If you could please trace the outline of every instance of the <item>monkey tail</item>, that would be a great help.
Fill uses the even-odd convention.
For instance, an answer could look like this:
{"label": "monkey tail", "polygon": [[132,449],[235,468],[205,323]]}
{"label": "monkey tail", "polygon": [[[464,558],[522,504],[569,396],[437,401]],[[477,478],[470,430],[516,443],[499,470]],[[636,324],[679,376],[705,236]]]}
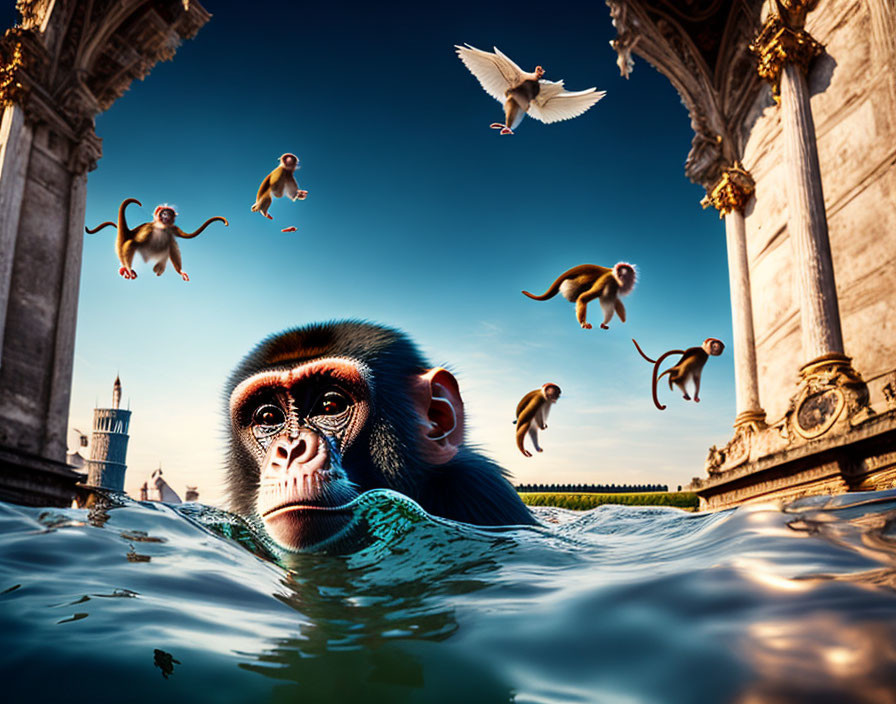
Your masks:
{"label": "monkey tail", "polygon": [[565,273],[555,280],[544,294],[540,295],[535,295],[527,291],[523,290],[522,293],[532,299],[541,301],[550,299],[558,293],[562,284],[566,277]]}
{"label": "monkey tail", "polygon": [[674,354],[683,354],[684,350],[669,350],[659,357],[654,364],[654,368],[652,378],[652,393],[655,406],[660,410],[665,410],[666,406],[661,404],[659,401],[657,391],[657,385],[659,378],[660,378],[671,371],[670,368],[658,376],[659,368],[665,358]]}
{"label": "monkey tail", "polygon": [[98,232],[104,228],[109,226],[114,227],[117,225],[111,221],[106,221],[92,229],[85,227],[85,232],[89,234],[94,234]]}
{"label": "monkey tail", "polygon": [[119,207],[118,216],[118,227],[119,233],[127,233],[130,231],[127,225],[125,214],[126,207],[131,203],[135,203],[142,208],[142,203],[138,200],[134,198],[128,198],[123,200]]}
{"label": "monkey tail", "polygon": [[643,351],[634,338],[632,338],[632,342],[633,342],[636,348],[643,358],[650,363],[655,364],[656,360],[649,358]]}
{"label": "monkey tail", "polygon": [[181,238],[192,238],[198,236],[207,226],[216,221],[222,221],[226,226],[230,226],[226,218],[219,216],[215,216],[205,221],[198,229],[191,233],[184,233],[182,232],[178,233]]}
{"label": "monkey tail", "polygon": [[524,445],[524,441],[526,433],[518,430],[516,436],[516,443],[519,450],[525,455],[526,451]]}

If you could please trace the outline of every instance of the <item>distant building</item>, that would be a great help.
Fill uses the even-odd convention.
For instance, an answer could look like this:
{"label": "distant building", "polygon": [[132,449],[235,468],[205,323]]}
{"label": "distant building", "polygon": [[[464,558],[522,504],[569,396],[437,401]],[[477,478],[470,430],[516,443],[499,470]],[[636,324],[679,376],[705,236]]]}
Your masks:
{"label": "distant building", "polygon": [[126,457],[130,411],[120,409],[121,391],[121,380],[117,376],[113,388],[113,399],[112,408],[95,408],[91,444],[90,459],[86,462],[88,471],[87,482],[89,486],[99,487],[123,492],[126,467]]}
{"label": "distant building", "polygon": [[81,454],[81,450],[88,447],[89,439],[85,434],[76,428],[71,429],[78,435],[78,448],[72,452],[67,452],[66,457],[66,462],[69,466],[79,470],[85,467],[87,463],[87,459]]}
{"label": "distant building", "polygon": [[[140,490],[140,501],[153,501],[176,504],[183,503],[178,495],[162,477],[162,471],[161,466],[153,472],[149,481],[144,483]],[[188,491],[187,496],[189,497],[191,489],[198,499],[198,493],[195,487],[188,487]]]}

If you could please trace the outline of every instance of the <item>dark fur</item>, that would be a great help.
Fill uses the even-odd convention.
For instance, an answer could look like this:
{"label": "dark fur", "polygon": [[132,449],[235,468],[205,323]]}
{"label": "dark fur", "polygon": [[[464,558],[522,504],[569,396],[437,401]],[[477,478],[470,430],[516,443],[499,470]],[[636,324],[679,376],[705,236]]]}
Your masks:
{"label": "dark fur", "polygon": [[[245,378],[260,371],[291,368],[297,364],[328,356],[349,357],[365,363],[372,370],[373,388],[370,418],[360,437],[346,451],[341,463],[350,478],[364,491],[376,488],[389,488],[408,495],[433,515],[480,525],[536,524],[535,519],[519,498],[500,466],[464,445],[451,462],[433,467],[420,459],[417,450],[419,428],[407,381],[431,368],[412,341],[400,331],[360,321],[338,321],[288,330],[265,339],[243,359],[230,376],[225,391],[228,402],[233,389]],[[254,514],[258,475],[257,462],[246,453],[238,439],[231,434],[227,476],[231,508],[238,513],[249,516]]]}

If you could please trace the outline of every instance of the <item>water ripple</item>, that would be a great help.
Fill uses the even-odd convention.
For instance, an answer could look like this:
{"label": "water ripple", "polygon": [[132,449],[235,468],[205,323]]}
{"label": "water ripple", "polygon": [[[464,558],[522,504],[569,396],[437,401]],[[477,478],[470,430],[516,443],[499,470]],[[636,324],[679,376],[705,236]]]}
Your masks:
{"label": "water ripple", "polygon": [[8,701],[86,701],[345,702],[734,702],[893,702],[896,680],[896,491],[820,497],[700,515],[661,507],[602,506],[586,513],[540,508],[541,527],[477,528],[432,517],[407,498],[384,489],[361,495],[352,505],[353,519],[343,533],[308,555],[283,553],[256,527],[226,512],[195,504],[176,507],[123,500],[100,501],[90,509],[31,509],[0,503],[0,636],[5,646],[1,669]]}

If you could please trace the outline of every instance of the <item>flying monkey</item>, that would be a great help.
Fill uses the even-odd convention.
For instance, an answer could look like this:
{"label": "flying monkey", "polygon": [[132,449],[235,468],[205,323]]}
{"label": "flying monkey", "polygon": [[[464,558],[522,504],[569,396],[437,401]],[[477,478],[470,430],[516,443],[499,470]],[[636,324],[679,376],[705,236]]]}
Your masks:
{"label": "flying monkey", "polygon": [[546,292],[539,296],[523,290],[523,294],[535,300],[543,301],[554,297],[558,292],[570,301],[575,301],[577,319],[583,329],[591,329],[592,325],[586,321],[588,303],[598,297],[605,318],[599,327],[606,330],[615,310],[623,324],[626,320],[626,310],[619,297],[627,295],[632,291],[636,282],[636,272],[633,265],[620,261],[612,269],[600,266],[587,264],[577,266],[563,273],[554,281]]}
{"label": "flying monkey", "polygon": [[[151,222],[144,223],[133,229],[129,228],[126,221],[125,211],[130,202],[142,207],[140,201],[134,198],[127,198],[119,205],[115,250],[121,264],[119,274],[126,279],[136,279],[137,275],[132,266],[134,254],[139,251],[145,261],[155,260],[153,270],[158,277],[163,273],[169,257],[174,268],[184,281],[190,281],[189,276],[183,271],[180,251],[175,238],[192,238],[197,236],[210,224],[216,221],[222,221],[228,227],[228,222],[224,217],[216,216],[208,219],[194,232],[186,233],[174,224],[177,214],[173,207],[166,205],[157,205]],[[87,234],[93,234],[109,226],[116,227],[116,223],[107,220],[93,229],[85,228]]]}
{"label": "flying monkey", "polygon": [[517,407],[516,412],[517,419],[513,422],[517,425],[516,438],[517,447],[525,457],[532,457],[531,453],[525,449],[524,443],[525,438],[528,434],[535,450],[540,453],[542,449],[538,443],[538,431],[547,429],[546,421],[551,407],[560,398],[561,390],[557,384],[547,383],[540,388],[529,392],[522,398]]}
{"label": "flying monkey", "polygon": [[[689,379],[693,380],[694,388],[693,400],[699,403],[699,393],[702,370],[710,355],[716,356],[721,355],[724,349],[724,344],[716,338],[707,338],[700,347],[692,347],[685,350],[669,350],[655,360],[648,357],[634,339],[632,340],[636,348],[643,358],[654,365],[652,381],[652,391],[654,403],[659,410],[663,410],[667,407],[659,403],[657,392],[657,381],[668,373],[669,377],[669,387],[671,391],[673,383],[679,387],[685,400],[691,400],[685,385]],[[658,375],[659,368],[665,358],[675,354],[682,354],[681,358],[675,365]]]}

